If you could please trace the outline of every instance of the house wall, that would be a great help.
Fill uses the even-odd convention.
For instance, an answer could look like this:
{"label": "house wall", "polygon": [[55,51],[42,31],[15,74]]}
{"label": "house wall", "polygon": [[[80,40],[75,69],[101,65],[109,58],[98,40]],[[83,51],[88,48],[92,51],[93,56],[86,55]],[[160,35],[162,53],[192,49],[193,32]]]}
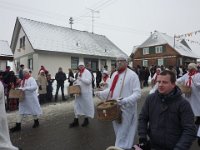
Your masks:
{"label": "house wall", "polygon": [[[34,51],[29,41],[24,32],[22,28],[21,27],[17,41],[16,48],[14,52],[14,58],[17,59],[23,56],[25,56],[31,53],[34,53]],[[20,37],[21,39],[24,35],[25,37],[25,45],[24,49],[20,49]],[[21,61],[20,64],[22,64]]]}
{"label": "house wall", "polygon": [[[62,66],[63,72],[68,73],[68,70],[71,66],[71,56],[67,55],[68,54],[64,54],[54,53],[54,54],[46,52],[47,53],[39,53],[37,54],[38,58],[33,58],[34,67],[34,71],[33,72],[34,76],[37,76],[40,68],[42,64],[46,69],[47,69],[52,76],[53,78],[58,71],[58,68]],[[36,61],[37,59],[37,63]]]}
{"label": "house wall", "polygon": [[0,60],[0,70],[3,71],[6,69],[7,61],[8,60]]}
{"label": "house wall", "polygon": [[137,50],[136,51],[134,56],[133,54],[133,67],[136,67],[138,65],[142,66],[143,64],[143,60],[148,60],[148,66],[154,65],[158,65],[158,59],[159,59],[163,58],[164,60],[164,65],[167,67],[171,65],[174,66],[180,65],[181,64],[180,59],[181,61],[182,56],[179,55],[173,48],[168,45],[164,45],[164,49],[163,53],[156,53],[150,52],[149,54],[143,55],[143,50],[144,49],[140,48]]}

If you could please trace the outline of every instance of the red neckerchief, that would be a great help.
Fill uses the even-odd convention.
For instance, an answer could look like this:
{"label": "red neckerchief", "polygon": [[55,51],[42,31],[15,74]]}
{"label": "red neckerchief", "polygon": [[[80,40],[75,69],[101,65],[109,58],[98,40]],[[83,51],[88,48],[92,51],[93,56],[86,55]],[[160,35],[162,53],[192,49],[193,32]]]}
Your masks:
{"label": "red neckerchief", "polygon": [[107,80],[109,76],[107,75],[103,77],[103,81],[106,82],[106,80]]}
{"label": "red neckerchief", "polygon": [[187,86],[191,87],[192,77],[192,76],[196,74],[198,72],[195,70],[190,70],[189,74],[188,72],[189,78],[187,82],[186,81],[186,86]]}
{"label": "red neckerchief", "polygon": [[22,87],[24,87],[25,81],[25,80],[30,78],[30,75],[28,75],[24,77],[22,81]]}
{"label": "red neckerchief", "polygon": [[81,78],[83,71],[84,73],[85,67],[81,69],[79,69],[79,75]]}
{"label": "red neckerchief", "polygon": [[118,72],[115,76],[114,78],[110,89],[111,97],[112,98],[115,87],[118,80],[120,74],[126,70],[126,68],[121,68],[123,69],[118,70]]}

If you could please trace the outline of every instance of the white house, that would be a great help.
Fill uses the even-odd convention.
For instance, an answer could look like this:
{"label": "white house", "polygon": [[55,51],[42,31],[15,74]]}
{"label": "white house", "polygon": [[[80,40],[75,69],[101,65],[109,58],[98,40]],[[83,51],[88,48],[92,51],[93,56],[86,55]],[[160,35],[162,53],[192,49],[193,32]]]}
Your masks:
{"label": "white house", "polygon": [[13,54],[9,46],[8,41],[6,41],[0,40],[0,70],[3,70],[4,71],[7,65],[8,60],[9,61],[12,61],[13,59]]}
{"label": "white house", "polygon": [[96,71],[97,68],[101,69],[102,66],[108,66],[108,70],[110,70],[111,66],[115,64],[115,60],[118,55],[127,55],[115,45],[104,35],[99,35],[87,32],[54,25],[46,23],[23,18],[17,18],[14,29],[11,44],[11,48],[14,54],[14,60],[17,68],[17,70],[20,64],[24,64],[24,65],[32,70],[32,75],[36,78],[41,65],[45,66],[46,69],[54,76],[60,66],[63,68],[64,72],[68,73],[68,68],[76,69],[79,61],[83,61],[86,65],[90,65],[92,70]]}

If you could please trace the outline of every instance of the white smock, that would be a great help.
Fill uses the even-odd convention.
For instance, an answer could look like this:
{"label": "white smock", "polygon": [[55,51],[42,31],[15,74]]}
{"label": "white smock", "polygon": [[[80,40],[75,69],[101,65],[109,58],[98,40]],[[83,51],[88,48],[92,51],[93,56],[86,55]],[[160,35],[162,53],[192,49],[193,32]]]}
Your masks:
{"label": "white smock", "polygon": [[[185,97],[189,102],[191,105],[193,112],[195,116],[200,116],[200,73],[197,73],[193,75],[192,78],[191,87],[192,89],[191,96],[187,97],[186,95]],[[188,82],[189,76],[187,72],[186,74],[181,77],[177,79],[177,83],[180,84],[186,85],[187,80]]]}
{"label": "white smock", "polygon": [[81,94],[76,96],[74,104],[74,110],[75,116],[81,116],[83,115],[87,117],[94,118],[94,105],[92,93],[92,76],[90,71],[85,68],[83,73],[82,74],[80,78],[79,74],[80,76],[80,72],[78,75],[78,79],[75,82],[75,84],[80,85],[81,90]]}
{"label": "white smock", "polygon": [[31,77],[25,80],[25,82],[24,87],[19,87],[22,88],[24,90],[25,96],[23,101],[21,102],[19,102],[19,114],[22,115],[41,115],[42,113],[42,112],[39,102],[37,95],[37,91],[36,93],[37,88],[37,84],[34,78],[32,77]]}
{"label": "white smock", "polygon": [[0,150],[18,150],[18,148],[14,147],[11,142],[10,139],[10,137],[8,127],[7,116],[5,110],[5,105],[4,92],[4,88],[2,83],[0,80]]}
{"label": "white smock", "polygon": [[[122,99],[123,105],[121,106],[122,116],[122,123],[118,123],[117,121],[113,121],[113,126],[115,133],[116,137],[115,146],[119,147],[123,149],[131,149],[133,145],[135,135],[137,126],[137,102],[140,98],[141,96],[141,92],[140,83],[137,74],[131,70],[127,68],[127,70],[120,74],[113,93],[113,96],[108,99],[117,99],[120,97],[124,98]],[[107,97],[109,93],[110,87],[109,88],[103,91],[100,91],[99,96],[100,98],[105,100]],[[110,85],[111,87],[114,78],[117,73],[116,71],[112,76]],[[123,84],[123,85],[122,92],[121,90],[122,84]],[[120,94],[120,90],[121,91],[121,97]],[[123,82],[123,78],[124,79],[124,83]]]}

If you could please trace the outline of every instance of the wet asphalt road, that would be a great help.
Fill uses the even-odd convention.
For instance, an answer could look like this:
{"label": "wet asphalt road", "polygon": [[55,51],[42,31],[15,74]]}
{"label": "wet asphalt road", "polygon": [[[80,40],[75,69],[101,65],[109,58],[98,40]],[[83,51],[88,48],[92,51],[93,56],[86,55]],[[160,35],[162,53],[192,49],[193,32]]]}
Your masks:
{"label": "wet asphalt road", "polygon": [[[88,127],[81,127],[81,126],[74,128],[69,128],[69,124],[73,121],[74,116],[73,109],[73,99],[66,100],[68,101],[54,103],[54,102],[42,105],[43,113],[40,119],[40,127],[35,129],[32,128],[33,123],[33,119],[30,117],[25,118],[22,123],[22,128],[21,132],[11,133],[11,139],[12,143],[16,146],[20,146],[24,150],[105,150],[108,146],[114,145],[115,137],[111,122],[102,122],[97,120],[96,117],[94,119],[90,119],[90,123]],[[14,126],[16,119],[16,112],[9,112],[8,115],[9,127]],[[142,89],[142,97],[138,104],[138,112],[140,112],[141,107],[147,94],[149,89]],[[200,149],[197,145],[196,140],[191,149],[192,150],[196,150]],[[94,98],[95,105],[100,102],[98,98]],[[80,118],[79,121],[80,125],[82,123],[84,118]],[[137,136],[135,142],[137,144]]]}

